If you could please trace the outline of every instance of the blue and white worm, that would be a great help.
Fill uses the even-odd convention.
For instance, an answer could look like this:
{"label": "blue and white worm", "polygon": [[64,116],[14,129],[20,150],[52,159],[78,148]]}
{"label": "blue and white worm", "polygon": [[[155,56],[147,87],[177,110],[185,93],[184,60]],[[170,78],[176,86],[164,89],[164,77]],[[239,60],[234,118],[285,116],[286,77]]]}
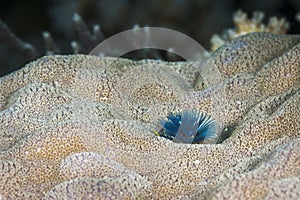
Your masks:
{"label": "blue and white worm", "polygon": [[216,137],[216,121],[214,120],[203,112],[199,112],[195,110],[185,110],[175,115],[171,113],[168,115],[167,120],[161,119],[160,118],[159,122],[163,129],[157,134],[160,136],[171,140],[178,143],[200,143],[207,139]]}

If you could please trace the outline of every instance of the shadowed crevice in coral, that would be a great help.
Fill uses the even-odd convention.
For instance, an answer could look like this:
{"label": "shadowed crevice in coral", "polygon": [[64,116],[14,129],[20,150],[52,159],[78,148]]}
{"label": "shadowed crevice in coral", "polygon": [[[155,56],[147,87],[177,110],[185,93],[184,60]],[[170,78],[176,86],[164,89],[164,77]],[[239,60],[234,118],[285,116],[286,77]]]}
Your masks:
{"label": "shadowed crevice in coral", "polygon": [[224,128],[223,129],[221,134],[217,142],[217,144],[221,144],[222,143],[231,136],[233,132],[236,128],[236,125],[231,125],[233,126],[228,126]]}

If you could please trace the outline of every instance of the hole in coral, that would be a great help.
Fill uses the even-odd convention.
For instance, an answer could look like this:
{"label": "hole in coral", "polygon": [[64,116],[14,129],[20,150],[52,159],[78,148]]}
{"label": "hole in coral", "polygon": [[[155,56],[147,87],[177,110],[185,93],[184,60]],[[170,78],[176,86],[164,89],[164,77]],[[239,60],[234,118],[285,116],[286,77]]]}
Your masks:
{"label": "hole in coral", "polygon": [[230,126],[226,127],[223,129],[221,134],[217,142],[217,144],[223,143],[225,140],[231,136],[236,127],[237,126],[232,125],[234,126]]}
{"label": "hole in coral", "polygon": [[151,59],[167,61],[172,62],[180,61],[184,61],[186,59],[184,59],[180,56],[174,53],[163,50],[151,48],[146,48],[144,49],[140,49],[129,52],[121,56],[122,58],[126,58],[136,60],[147,59]]}

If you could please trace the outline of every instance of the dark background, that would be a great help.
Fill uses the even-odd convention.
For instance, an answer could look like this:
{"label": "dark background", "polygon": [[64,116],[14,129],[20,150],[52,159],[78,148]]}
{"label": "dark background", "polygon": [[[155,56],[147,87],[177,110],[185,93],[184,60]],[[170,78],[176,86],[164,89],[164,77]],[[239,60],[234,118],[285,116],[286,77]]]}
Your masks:
{"label": "dark background", "polygon": [[[191,0],[150,0],[148,1],[138,0],[47,0],[43,1],[39,0],[31,0],[23,1],[12,0],[8,1],[1,1],[0,5],[0,19],[6,23],[15,34],[23,40],[28,42],[35,46],[41,56],[45,54],[45,49],[41,33],[46,30],[50,31],[60,49],[61,54],[66,54],[73,53],[69,43],[77,38],[72,19],[73,12],[78,12],[87,23],[89,27],[96,23],[100,25],[105,36],[108,37],[125,30],[132,28],[135,24],[170,28],[184,33],[194,38],[208,50],[210,46],[210,37],[216,33],[220,33],[225,29],[233,26],[232,15],[237,9],[241,9],[251,15],[253,11],[258,10],[265,12],[265,23],[270,16],[286,17],[290,24],[290,29],[289,33],[300,33],[300,24],[295,21],[295,15],[300,9],[300,0]],[[0,77],[23,66],[30,60],[20,53],[0,43]]]}

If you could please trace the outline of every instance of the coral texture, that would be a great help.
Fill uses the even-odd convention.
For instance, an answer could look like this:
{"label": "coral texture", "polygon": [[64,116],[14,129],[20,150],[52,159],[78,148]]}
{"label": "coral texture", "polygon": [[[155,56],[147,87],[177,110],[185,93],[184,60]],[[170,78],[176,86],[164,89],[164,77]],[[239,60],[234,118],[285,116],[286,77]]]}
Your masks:
{"label": "coral texture", "polygon": [[274,33],[283,34],[287,33],[288,30],[290,26],[289,22],[284,18],[272,17],[270,17],[267,25],[263,24],[264,13],[259,11],[253,12],[253,15],[251,19],[248,18],[247,13],[244,12],[240,10],[239,10],[234,13],[233,17],[234,25],[235,23],[235,28],[226,30],[221,36],[220,36],[216,34],[212,36],[211,41],[212,47],[211,45],[211,50],[214,51],[219,47],[225,43],[237,37],[248,33],[255,32],[270,32]]}
{"label": "coral texture", "polygon": [[[46,56],[28,64],[21,69],[0,79],[0,199],[169,199],[205,199],[233,198],[254,199],[286,197],[297,199],[299,195],[300,159],[300,106],[300,35],[279,35],[271,33],[251,33],[237,38],[225,44],[212,54],[210,62],[217,66],[222,76],[222,81],[217,83],[207,83],[203,81],[207,78],[196,69],[194,62],[182,62],[172,63],[150,60],[134,61],[118,58],[100,58],[86,55]],[[160,126],[159,119],[166,118],[170,112],[176,113],[186,109],[193,109],[204,112],[216,120],[218,130],[222,132],[218,144],[184,144],[176,143],[154,134]]]}

